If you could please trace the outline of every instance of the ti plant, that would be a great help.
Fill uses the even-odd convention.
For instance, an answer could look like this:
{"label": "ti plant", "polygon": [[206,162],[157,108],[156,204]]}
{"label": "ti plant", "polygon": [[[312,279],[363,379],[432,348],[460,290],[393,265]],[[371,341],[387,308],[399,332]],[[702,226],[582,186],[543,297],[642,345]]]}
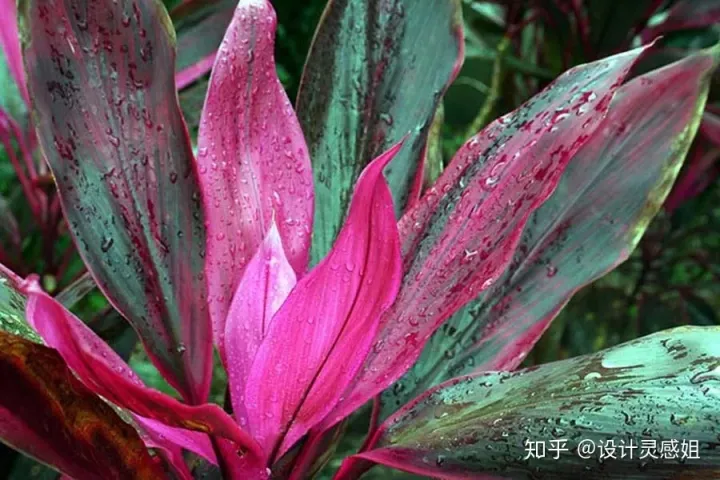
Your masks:
{"label": "ti plant", "polygon": [[[309,53],[294,111],[277,77],[274,57],[275,13],[267,0],[240,0],[214,62],[194,152],[175,88],[175,36],[170,18],[159,0],[29,0],[20,2],[24,65],[38,143],[52,172],[68,227],[89,272],[106,297],[136,330],[151,360],[183,400],[149,389],[104,341],[42,288],[33,274],[24,279],[5,268],[0,286],[0,439],[74,479],[178,478],[298,479],[316,476],[340,438],[348,415],[373,401],[366,442],[333,473],[337,479],[354,479],[377,463],[420,475],[448,478],[687,478],[720,475],[720,328],[682,328],[661,332],[594,354],[527,369],[515,369],[576,290],[618,265],[629,255],[669,191],[699,125],[719,49],[704,50],[635,78],[629,74],[648,46],[572,68],[517,109],[489,124],[462,146],[437,180],[427,189],[429,128],[442,97],[463,62],[463,34],[457,0],[330,0]],[[577,456],[580,441],[696,441],[697,455],[651,460],[623,457],[598,461]],[[228,376],[227,399],[224,406],[208,403],[215,346]],[[527,443],[566,439],[560,458],[526,458]]]}

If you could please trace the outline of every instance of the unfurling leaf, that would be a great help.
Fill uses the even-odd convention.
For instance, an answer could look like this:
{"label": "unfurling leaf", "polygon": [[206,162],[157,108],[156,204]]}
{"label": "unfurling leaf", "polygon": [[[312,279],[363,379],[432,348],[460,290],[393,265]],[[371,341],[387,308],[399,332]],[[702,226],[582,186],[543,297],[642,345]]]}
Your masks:
{"label": "unfurling leaf", "polygon": [[285,255],[277,228],[273,222],[265,239],[246,267],[231,303],[225,328],[227,370],[229,386],[234,416],[241,425],[248,425],[244,397],[247,377],[258,350],[269,330],[274,315],[282,305],[297,281],[295,274]]}
{"label": "unfurling leaf", "polygon": [[[213,69],[198,136],[198,162],[207,222],[207,270],[210,307],[216,343],[224,330],[228,308],[244,269],[265,237],[273,219],[276,223],[288,261],[298,274],[303,274],[307,266],[312,224],[313,192],[310,163],[303,135],[290,103],[277,77],[273,52],[276,24],[274,11],[267,0],[242,0],[227,31]],[[221,358],[225,358],[224,344],[218,343]]]}

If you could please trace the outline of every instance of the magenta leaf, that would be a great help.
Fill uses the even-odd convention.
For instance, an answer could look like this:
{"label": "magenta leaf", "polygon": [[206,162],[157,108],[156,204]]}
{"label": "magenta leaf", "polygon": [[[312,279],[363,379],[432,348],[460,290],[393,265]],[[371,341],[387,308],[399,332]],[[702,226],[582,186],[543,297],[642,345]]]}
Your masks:
{"label": "magenta leaf", "polygon": [[29,97],[27,89],[21,49],[19,38],[17,20],[17,0],[0,0],[0,53],[4,54],[5,60],[7,62],[10,72],[25,103],[29,105]]}
{"label": "magenta leaf", "polygon": [[607,113],[612,97],[643,50],[638,49],[596,62],[573,68],[515,111],[495,121],[462,147],[433,187],[426,193],[417,206],[404,215],[399,224],[404,258],[403,285],[392,308],[384,314],[377,340],[358,379],[328,423],[341,418],[393,383],[416,361],[429,337],[451,314],[496,282],[510,262],[528,217],[552,194],[567,163],[594,135],[602,135],[598,128]]}
{"label": "magenta leaf", "polygon": [[369,165],[358,181],[346,222],[331,252],[318,266],[300,280],[273,318],[266,336],[258,351],[245,385],[245,404],[252,434],[261,444],[272,460],[278,458],[314,426],[325,417],[340,399],[345,388],[360,369],[374,339],[380,316],[394,300],[400,281],[400,251],[391,195],[382,175],[383,169],[400,148],[398,144]]}
{"label": "magenta leaf", "polygon": [[[193,435],[201,436],[207,439],[205,435],[180,429],[173,429],[164,425],[156,421],[157,427],[138,426],[142,439],[147,447],[155,449],[156,453],[163,457],[167,464],[172,470],[177,480],[192,480],[193,476],[184,458],[183,449],[189,443],[194,446],[191,442],[187,442],[186,437]],[[134,419],[139,426],[141,417],[135,416]],[[148,422],[154,422],[148,419],[142,419]],[[177,431],[178,435],[174,435]]]}
{"label": "magenta leaf", "polygon": [[172,26],[161,4],[154,0],[36,0],[29,2],[27,17],[30,40],[24,52],[40,142],[53,172],[70,229],[85,263],[105,295],[136,329],[156,366],[190,403],[203,403],[209,391],[212,347],[203,273],[205,240],[198,182],[187,130],[178,106],[173,76],[175,52]]}
{"label": "magenta leaf", "polygon": [[[207,271],[210,307],[215,340],[221,336],[231,299],[245,267],[263,240],[274,217],[289,262],[298,274],[304,273],[307,264],[312,222],[313,195],[312,176],[306,145],[291,105],[277,77],[273,52],[276,23],[275,13],[267,0],[241,0],[221,46],[213,71],[200,125],[198,141],[198,161],[207,221]],[[225,353],[220,345],[221,358]]]}
{"label": "magenta leaf", "polygon": [[707,141],[702,135],[698,134],[677,181],[665,202],[664,209],[669,213],[673,213],[682,205],[700,194],[720,176],[720,150]]}
{"label": "magenta leaf", "polygon": [[185,68],[177,72],[175,78],[177,90],[180,90],[193,83],[211,70],[216,58],[216,53],[214,52],[207,56],[196,60],[196,61]]}
{"label": "magenta leaf", "polygon": [[192,452],[204,458],[217,466],[217,458],[208,435],[199,432],[168,426],[159,421],[137,415],[132,416],[142,431],[145,443],[148,447],[161,449],[165,450],[174,465],[177,463],[176,470],[183,472],[184,460],[177,462],[174,461],[177,456],[177,449],[183,449]]}
{"label": "magenta leaf", "polygon": [[139,378],[118,355],[80,320],[65,309],[52,298],[32,287],[28,297],[27,316],[29,322],[41,336],[47,345],[57,350],[71,369],[92,391],[118,406],[140,416],[161,422],[166,425],[216,435],[235,442],[238,449],[248,452],[249,461],[260,461],[262,456],[255,441],[236,425],[232,418],[216,405],[208,404],[193,406],[184,404],[167,395],[146,387]]}
{"label": "magenta leaf", "polygon": [[274,315],[283,303],[296,283],[296,275],[285,256],[277,226],[273,222],[265,239],[246,267],[231,303],[225,327],[225,335],[220,337],[218,345],[225,347],[229,387],[235,417],[242,427],[247,426],[247,414],[244,404],[244,392],[248,375],[258,349],[267,333]]}
{"label": "magenta leaf", "polygon": [[[621,87],[611,103],[609,112],[595,135],[576,153],[563,175],[554,194],[530,217],[510,266],[498,282],[446,322],[435,334],[411,371],[383,394],[384,416],[430,387],[457,375],[486,370],[508,370],[516,368],[562,308],[578,290],[614,268],[628,257],[668,193],[696,132],[706,99],[709,75],[715,67],[715,53],[706,51],[635,79]],[[652,100],[662,96],[662,103]]]}

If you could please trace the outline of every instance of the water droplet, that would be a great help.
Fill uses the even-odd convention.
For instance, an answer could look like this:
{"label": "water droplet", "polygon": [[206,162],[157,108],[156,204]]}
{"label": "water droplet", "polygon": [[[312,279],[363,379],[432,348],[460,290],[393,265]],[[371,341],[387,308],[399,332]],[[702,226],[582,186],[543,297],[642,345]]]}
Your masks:
{"label": "water droplet", "polygon": [[107,253],[112,246],[115,240],[111,237],[104,237],[102,241],[101,246],[101,250],[105,253]]}
{"label": "water droplet", "polygon": [[388,113],[384,112],[380,114],[380,120],[387,124],[388,126],[392,126],[394,121],[392,116]]}

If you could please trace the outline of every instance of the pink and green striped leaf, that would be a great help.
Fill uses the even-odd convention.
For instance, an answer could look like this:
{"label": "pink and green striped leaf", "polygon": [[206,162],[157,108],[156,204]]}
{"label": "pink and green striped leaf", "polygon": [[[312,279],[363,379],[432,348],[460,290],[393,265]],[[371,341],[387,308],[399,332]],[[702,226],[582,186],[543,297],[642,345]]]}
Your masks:
{"label": "pink and green striped leaf", "polygon": [[174,80],[175,37],[167,14],[158,0],[35,0],[28,2],[25,16],[28,39],[24,53],[40,143],[55,177],[67,221],[84,261],[103,292],[138,332],[154,363],[168,380],[191,404],[204,401],[209,391],[212,347],[203,273],[205,241],[198,179],[185,123],[179,109]]}
{"label": "pink and green striped leaf", "polygon": [[171,11],[171,16],[177,32],[178,42],[178,56],[176,62],[176,86],[180,90],[191,84],[209,72],[214,64],[217,52],[223,38],[224,34],[230,23],[238,0],[219,0],[211,2],[191,2],[184,5],[180,5]]}
{"label": "pink and green striped leaf", "polygon": [[664,20],[657,25],[646,28],[641,34],[643,41],[647,42],[661,35],[680,30],[684,30],[704,28],[710,27],[720,22],[720,0],[677,0],[669,10]]}
{"label": "pink and green striped leaf", "polygon": [[417,200],[423,180],[423,161],[431,122],[442,96],[462,65],[464,44],[459,0],[374,0],[368,1],[330,0],[319,25],[304,69],[297,101],[297,111],[307,139],[313,164],[316,194],[315,229],[313,237],[312,260],[315,264],[330,250],[345,217],[353,188],[361,171],[373,159],[410,132],[408,141],[385,171],[398,213]]}
{"label": "pink and green striped leaf", "polygon": [[403,247],[404,273],[403,284],[393,307],[384,314],[377,340],[359,377],[331,421],[340,418],[389,386],[408,370],[418,358],[426,342],[436,329],[457,310],[496,282],[511,262],[528,218],[551,195],[568,163],[585,144],[604,134],[600,127],[608,111],[612,98],[643,50],[639,49],[578,67],[565,73],[544,90],[514,111],[496,120],[462,147],[433,187],[428,190],[417,206],[404,215],[399,224]]}
{"label": "pink and green striped leaf", "polygon": [[[277,77],[273,52],[276,24],[276,14],[267,0],[241,0],[221,46],[212,74],[200,125],[198,141],[198,162],[207,222],[207,272],[210,309],[216,343],[225,328],[225,320],[231,300],[246,265],[260,246],[274,218],[289,262],[297,274],[304,274],[307,265],[312,225],[313,191],[310,163],[303,135],[291,105]],[[225,358],[224,345],[218,344],[221,358]]]}
{"label": "pink and green striped leaf", "polygon": [[150,480],[166,478],[159,464],[155,463],[135,430],[118,416],[113,409],[81,383],[67,367],[64,361],[54,350],[0,330],[0,387],[3,393],[0,397],[0,441],[74,478],[103,480],[129,478]]}
{"label": "pink and green striped leaf", "polygon": [[370,164],[361,176],[355,190],[346,222],[330,254],[299,281],[272,319],[264,339],[257,352],[245,384],[244,407],[247,413],[251,433],[262,445],[272,462],[280,457],[328,414],[340,400],[345,389],[361,367],[375,337],[381,315],[394,300],[401,278],[400,248],[391,195],[382,173],[383,169],[403,145],[398,144]]}
{"label": "pink and green striped leaf", "polygon": [[565,171],[555,192],[529,219],[509,267],[499,281],[448,320],[434,335],[414,368],[383,395],[384,417],[429,387],[455,376],[476,371],[513,369],[520,363],[563,307],[578,290],[614,268],[628,257],[668,194],[697,130],[704,108],[710,73],[715,69],[717,52],[706,51],[632,80],[620,89],[610,105],[610,111],[595,136],[578,151]]}
{"label": "pink and green striped leaf", "polygon": [[[720,327],[682,327],[647,336],[594,354],[512,372],[491,372],[455,378],[432,389],[406,406],[382,425],[372,442],[374,448],[346,461],[343,469],[349,469],[359,459],[383,464],[417,474],[450,479],[478,479],[484,474],[499,478],[547,478],[558,479],[597,478],[620,479],[673,478],[716,478],[720,472],[720,397],[717,386],[720,379]],[[545,458],[530,458],[531,446],[528,441],[545,444]],[[615,458],[599,460],[601,452],[608,452],[614,443]],[[586,449],[591,441],[595,448],[591,451]],[[647,457],[648,450],[656,459]]]}

